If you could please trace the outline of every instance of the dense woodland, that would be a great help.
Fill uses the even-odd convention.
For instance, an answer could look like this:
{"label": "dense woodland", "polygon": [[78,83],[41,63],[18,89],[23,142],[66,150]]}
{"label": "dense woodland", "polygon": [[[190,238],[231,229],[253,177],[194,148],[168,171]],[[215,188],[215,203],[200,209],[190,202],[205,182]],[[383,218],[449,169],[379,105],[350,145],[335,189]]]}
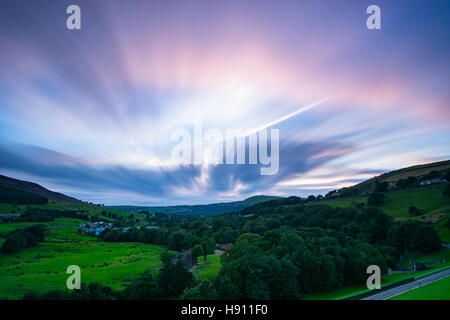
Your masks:
{"label": "dense woodland", "polygon": [[367,265],[378,264],[383,271],[398,264],[401,255],[409,251],[432,252],[440,247],[440,240],[432,224],[417,221],[397,222],[373,206],[367,206],[363,208],[335,208],[319,204],[311,205],[310,201],[294,197],[284,199],[268,201],[247,208],[237,213],[202,218],[194,217],[169,217],[165,215],[148,217],[148,222],[160,224],[158,229],[133,228],[125,232],[118,230],[107,230],[99,236],[106,241],[136,241],[164,245],[173,250],[181,250],[201,246],[205,255],[214,250],[214,243],[235,243],[232,249],[222,256],[223,266],[218,276],[209,281],[204,281],[186,289],[181,297],[192,299],[295,299],[309,294],[352,285],[359,285],[365,282]]}

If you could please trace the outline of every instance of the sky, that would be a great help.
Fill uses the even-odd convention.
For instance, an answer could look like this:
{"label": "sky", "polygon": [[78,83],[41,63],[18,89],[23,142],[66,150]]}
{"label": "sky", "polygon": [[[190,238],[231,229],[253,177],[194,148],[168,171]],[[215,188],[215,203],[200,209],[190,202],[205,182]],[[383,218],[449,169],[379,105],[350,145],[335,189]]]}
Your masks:
{"label": "sky", "polygon": [[[384,172],[408,166],[450,159],[450,2],[446,0],[424,1],[313,1],[197,1],[105,1],[1,0],[0,7],[0,174],[34,182],[82,200],[111,205],[123,204],[152,205],[194,204],[240,200],[253,195],[309,196],[352,185]],[[171,155],[176,142],[170,137],[179,128],[192,132],[197,122],[205,129],[250,131],[258,128],[279,129],[279,170],[274,175],[260,175],[260,164],[180,164]],[[81,30],[68,30],[66,8],[75,3],[81,8]],[[368,30],[366,8],[373,3],[381,8],[381,30]]]}

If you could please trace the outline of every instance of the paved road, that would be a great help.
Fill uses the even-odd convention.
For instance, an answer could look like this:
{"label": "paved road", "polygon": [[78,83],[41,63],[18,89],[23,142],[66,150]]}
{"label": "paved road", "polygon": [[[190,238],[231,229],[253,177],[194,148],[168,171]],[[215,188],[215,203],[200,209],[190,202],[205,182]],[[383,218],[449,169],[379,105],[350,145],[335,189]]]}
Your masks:
{"label": "paved road", "polygon": [[450,269],[448,269],[443,271],[421,279],[411,282],[383,292],[378,293],[361,300],[384,300],[403,293],[417,288],[430,283],[444,278],[450,275]]}

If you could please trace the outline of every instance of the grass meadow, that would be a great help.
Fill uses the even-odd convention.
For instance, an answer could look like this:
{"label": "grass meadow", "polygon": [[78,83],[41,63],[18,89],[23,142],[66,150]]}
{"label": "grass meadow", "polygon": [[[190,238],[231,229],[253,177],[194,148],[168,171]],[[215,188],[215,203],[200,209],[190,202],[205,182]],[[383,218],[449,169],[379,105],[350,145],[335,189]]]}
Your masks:
{"label": "grass meadow", "polygon": [[450,300],[450,277],[446,277],[446,278],[436,281],[426,285],[407,292],[396,296],[389,299],[390,300]]}
{"label": "grass meadow", "polygon": [[[50,230],[45,242],[41,243],[35,247],[27,248],[16,254],[6,255],[0,253],[0,297],[6,297],[10,299],[19,298],[29,290],[35,290],[41,292],[58,289],[65,290],[67,277],[66,270],[69,265],[78,265],[81,269],[81,279],[83,283],[98,282],[116,289],[121,288],[148,268],[155,273],[161,265],[160,256],[165,249],[161,246],[138,243],[113,243],[103,242],[96,238],[77,233],[77,220],[68,218],[58,218],[48,224]],[[5,225],[0,225],[5,229]]]}

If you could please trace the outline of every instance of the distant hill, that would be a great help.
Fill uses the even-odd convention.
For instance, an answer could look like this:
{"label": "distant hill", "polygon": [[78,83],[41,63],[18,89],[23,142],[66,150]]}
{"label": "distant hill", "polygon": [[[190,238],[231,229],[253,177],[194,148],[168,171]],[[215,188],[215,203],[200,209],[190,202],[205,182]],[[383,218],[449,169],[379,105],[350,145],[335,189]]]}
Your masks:
{"label": "distant hill", "polygon": [[443,177],[450,169],[450,160],[449,160],[425,164],[417,165],[385,173],[350,187],[340,189],[337,193],[332,195],[332,197],[337,196],[364,196],[374,190],[376,184],[385,181],[389,183],[389,187],[394,187],[399,180],[405,180],[411,177],[415,178],[415,183],[413,180],[412,184],[418,185],[422,180],[428,179],[426,175],[430,175],[433,171],[438,173]]}
{"label": "distant hill", "polygon": [[10,193],[15,190],[19,190],[44,197],[52,201],[56,201],[72,203],[81,203],[81,201],[76,199],[57,192],[51,191],[35,183],[20,180],[1,175],[0,176],[0,187],[4,187],[0,190]]}
{"label": "distant hill", "polygon": [[146,211],[150,213],[156,213],[156,212],[169,214],[184,215],[207,215],[220,214],[240,211],[245,208],[258,203],[276,199],[281,199],[281,197],[260,195],[248,198],[244,200],[240,201],[221,203],[215,203],[203,205],[187,205],[165,206],[109,206],[112,208],[132,212],[137,212]]}

